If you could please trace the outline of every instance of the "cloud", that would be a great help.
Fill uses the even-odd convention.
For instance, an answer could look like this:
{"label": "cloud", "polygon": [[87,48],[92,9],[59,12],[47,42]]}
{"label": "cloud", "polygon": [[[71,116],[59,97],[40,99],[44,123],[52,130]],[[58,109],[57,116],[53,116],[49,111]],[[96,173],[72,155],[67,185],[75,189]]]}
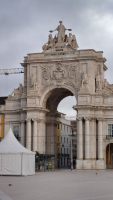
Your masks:
{"label": "cloud", "polygon": [[[113,58],[112,54],[113,50],[113,11],[113,0],[91,0],[93,1],[85,0],[18,0],[0,0],[0,68],[15,67],[19,67],[21,62],[23,61],[23,57],[28,53],[37,52],[41,51],[42,45],[47,41],[48,35],[48,31],[57,27],[59,20],[63,20],[64,23],[67,28],[71,28],[76,35],[77,39],[80,49],[85,49],[89,48],[97,50],[102,50],[104,53],[104,55],[107,59],[108,71],[106,75],[108,79],[112,84],[113,80],[112,76],[113,72]],[[0,89],[1,96],[4,95],[8,95],[14,88],[18,86],[19,82],[22,82],[22,76],[17,75],[13,76],[5,77],[0,76],[0,85],[3,85]]]}

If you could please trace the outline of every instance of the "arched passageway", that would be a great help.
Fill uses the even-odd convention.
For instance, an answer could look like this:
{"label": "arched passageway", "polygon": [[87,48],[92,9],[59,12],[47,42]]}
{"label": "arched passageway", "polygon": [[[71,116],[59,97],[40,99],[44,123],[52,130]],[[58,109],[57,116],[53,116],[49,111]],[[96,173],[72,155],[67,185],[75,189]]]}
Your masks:
{"label": "arched passageway", "polygon": [[106,148],[106,168],[111,169],[113,169],[113,143],[109,143]]}
{"label": "arched passageway", "polygon": [[[55,165],[55,167],[62,168],[66,168],[70,167],[71,151],[70,153],[72,147],[71,146],[71,140],[72,128],[69,121],[68,123],[66,122],[65,124],[65,120],[64,118],[63,120],[63,115],[57,111],[58,106],[62,99],[69,96],[73,96],[72,92],[67,89],[63,88],[56,88],[52,90],[46,102],[46,108],[48,109],[48,113],[46,115],[46,153],[48,157],[52,159]],[[58,119],[62,118],[62,120],[61,121]],[[76,104],[76,99],[75,102],[74,104]],[[74,154],[73,157],[75,156]]]}

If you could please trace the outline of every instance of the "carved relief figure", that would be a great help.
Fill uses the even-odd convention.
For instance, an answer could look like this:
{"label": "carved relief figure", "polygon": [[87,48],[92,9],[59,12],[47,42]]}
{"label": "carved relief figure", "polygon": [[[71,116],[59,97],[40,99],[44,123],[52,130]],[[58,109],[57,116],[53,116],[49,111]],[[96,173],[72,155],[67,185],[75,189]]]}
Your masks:
{"label": "carved relief figure", "polygon": [[76,70],[75,66],[71,66],[69,69],[69,78],[73,78],[71,79],[75,78],[75,74],[76,76],[75,71]]}

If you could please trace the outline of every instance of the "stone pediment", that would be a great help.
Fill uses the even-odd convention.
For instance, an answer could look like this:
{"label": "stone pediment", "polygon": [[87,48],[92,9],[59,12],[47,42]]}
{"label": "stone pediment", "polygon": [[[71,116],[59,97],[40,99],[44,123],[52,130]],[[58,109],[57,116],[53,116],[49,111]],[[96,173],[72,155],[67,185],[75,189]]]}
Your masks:
{"label": "stone pediment", "polygon": [[[77,39],[76,41],[76,36],[70,32],[71,30],[72,31],[71,29],[67,29],[63,24],[62,21],[59,21],[60,24],[59,24],[55,30],[48,31],[50,32],[50,33],[48,37],[48,39],[47,43],[44,44],[42,48],[44,52],[47,51],[65,51],[76,50],[78,48]],[[57,31],[57,34],[53,36],[53,32],[54,32]],[[69,34],[66,33],[66,31],[70,31],[69,32]]]}

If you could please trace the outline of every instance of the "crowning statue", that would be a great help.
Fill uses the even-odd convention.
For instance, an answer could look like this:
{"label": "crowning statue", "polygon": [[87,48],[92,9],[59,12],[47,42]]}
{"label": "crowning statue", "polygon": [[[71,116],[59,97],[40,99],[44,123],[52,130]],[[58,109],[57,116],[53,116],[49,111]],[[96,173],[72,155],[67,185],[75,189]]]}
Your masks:
{"label": "crowning statue", "polygon": [[[73,35],[70,33],[69,32],[69,37],[66,33],[65,35],[66,30],[71,31],[72,31],[71,29],[67,29],[63,24],[62,21],[59,21],[60,24],[59,24],[55,30],[51,30],[49,31],[50,33],[48,38],[48,42],[47,43],[42,46],[44,47],[42,47],[44,51],[51,49],[54,49],[58,47],[66,48],[77,49],[78,47],[78,46],[75,35]],[[54,31],[58,31],[57,36],[56,34],[53,38],[52,34]]]}
{"label": "crowning statue", "polygon": [[54,30],[50,31],[51,33],[55,31],[58,31],[58,36],[57,34],[58,42],[58,43],[63,42],[64,42],[65,38],[65,32],[66,30],[71,31],[71,29],[66,29],[62,22],[63,21],[59,21],[60,25],[58,25],[58,27]]}

